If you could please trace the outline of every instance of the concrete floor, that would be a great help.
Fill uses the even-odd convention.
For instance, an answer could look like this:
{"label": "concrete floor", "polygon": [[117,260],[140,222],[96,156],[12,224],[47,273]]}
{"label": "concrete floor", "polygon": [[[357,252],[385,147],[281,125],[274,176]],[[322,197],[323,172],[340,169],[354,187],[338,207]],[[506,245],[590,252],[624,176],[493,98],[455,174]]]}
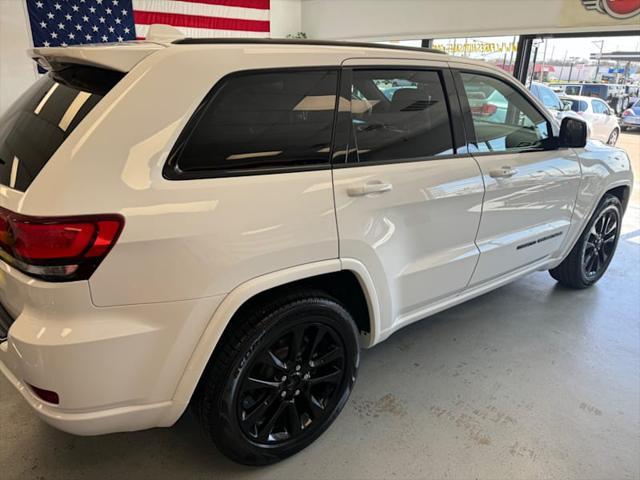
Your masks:
{"label": "concrete floor", "polygon": [[[358,382],[348,405],[333,426],[312,447],[283,463],[262,469],[247,468],[228,461],[212,447],[190,415],[185,415],[173,428],[89,438],[77,437],[56,431],[37,419],[3,377],[0,381],[0,476],[5,479],[156,479],[160,478],[219,479],[378,479],[400,478],[441,479],[525,479],[542,478],[609,479],[640,478],[640,185],[636,182],[633,201],[628,211],[618,252],[607,274],[594,289],[576,292],[559,287],[546,273],[536,273],[482,297],[404,329],[379,346],[363,354]],[[636,172],[640,172],[640,133],[623,134],[619,144],[633,155]]]}

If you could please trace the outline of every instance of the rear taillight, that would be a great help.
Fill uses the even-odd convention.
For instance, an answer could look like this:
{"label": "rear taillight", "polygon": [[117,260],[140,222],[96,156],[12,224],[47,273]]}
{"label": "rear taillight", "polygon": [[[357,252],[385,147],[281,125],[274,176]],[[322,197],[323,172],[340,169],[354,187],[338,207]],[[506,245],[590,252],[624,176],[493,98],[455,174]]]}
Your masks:
{"label": "rear taillight", "polygon": [[124,225],[124,218],[119,215],[92,215],[77,217],[32,217],[19,214],[0,208],[0,258],[30,276],[49,281],[71,281],[88,279],[116,242]]}
{"label": "rear taillight", "polygon": [[628,110],[623,111],[622,116],[625,117],[630,115],[634,115],[634,112],[630,109],[626,109]]}
{"label": "rear taillight", "polygon": [[481,105],[471,108],[472,114],[478,116],[490,116],[494,115],[497,111],[498,107],[496,105],[489,103],[485,103]]}

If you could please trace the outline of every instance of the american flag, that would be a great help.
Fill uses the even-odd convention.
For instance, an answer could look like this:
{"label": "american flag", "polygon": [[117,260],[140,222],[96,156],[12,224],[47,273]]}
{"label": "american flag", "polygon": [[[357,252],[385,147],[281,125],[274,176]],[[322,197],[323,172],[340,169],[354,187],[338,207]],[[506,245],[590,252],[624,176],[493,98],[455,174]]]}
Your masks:
{"label": "american flag", "polygon": [[38,47],[63,46],[86,43],[118,42],[144,38],[151,24],[165,24],[175,26],[189,37],[268,37],[270,32],[270,0],[26,0],[34,46]]}

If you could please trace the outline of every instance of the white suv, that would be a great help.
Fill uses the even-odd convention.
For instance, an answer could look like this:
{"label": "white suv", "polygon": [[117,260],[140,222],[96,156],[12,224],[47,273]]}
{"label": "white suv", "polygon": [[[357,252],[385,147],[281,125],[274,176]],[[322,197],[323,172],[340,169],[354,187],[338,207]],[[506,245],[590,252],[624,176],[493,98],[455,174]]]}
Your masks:
{"label": "white suv", "polygon": [[[404,326],[500,286],[530,272],[548,269],[561,284],[582,289],[602,277],[614,253],[633,178],[625,152],[599,143],[585,146],[586,128],[583,121],[565,117],[561,127],[534,97],[510,76],[487,65],[430,51],[375,45],[310,42],[168,39],[164,42],[34,49],[30,54],[51,72],[39,80],[0,118],[0,313],[5,337],[0,345],[0,368],[38,415],[55,427],[76,434],[89,435],[173,425],[190,403],[221,451],[239,462],[265,465],[293,454],[311,443],[330,425],[346,402],[355,381],[361,347],[373,346]],[[500,99],[499,108],[483,99]]]}

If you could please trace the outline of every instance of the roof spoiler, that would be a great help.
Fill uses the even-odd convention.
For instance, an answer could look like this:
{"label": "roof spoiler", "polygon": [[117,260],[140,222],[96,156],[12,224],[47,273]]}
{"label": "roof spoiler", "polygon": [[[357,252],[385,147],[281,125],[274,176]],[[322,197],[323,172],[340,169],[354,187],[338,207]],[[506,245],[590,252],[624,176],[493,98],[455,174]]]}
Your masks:
{"label": "roof spoiler", "polygon": [[166,25],[151,25],[145,41],[136,41],[102,44],[75,45],[64,47],[39,47],[28,50],[28,55],[42,67],[48,70],[56,70],[65,65],[74,64],[113,70],[125,73],[129,71],[138,63],[149,55],[164,48],[173,41],[184,38],[183,34],[176,28]]}

